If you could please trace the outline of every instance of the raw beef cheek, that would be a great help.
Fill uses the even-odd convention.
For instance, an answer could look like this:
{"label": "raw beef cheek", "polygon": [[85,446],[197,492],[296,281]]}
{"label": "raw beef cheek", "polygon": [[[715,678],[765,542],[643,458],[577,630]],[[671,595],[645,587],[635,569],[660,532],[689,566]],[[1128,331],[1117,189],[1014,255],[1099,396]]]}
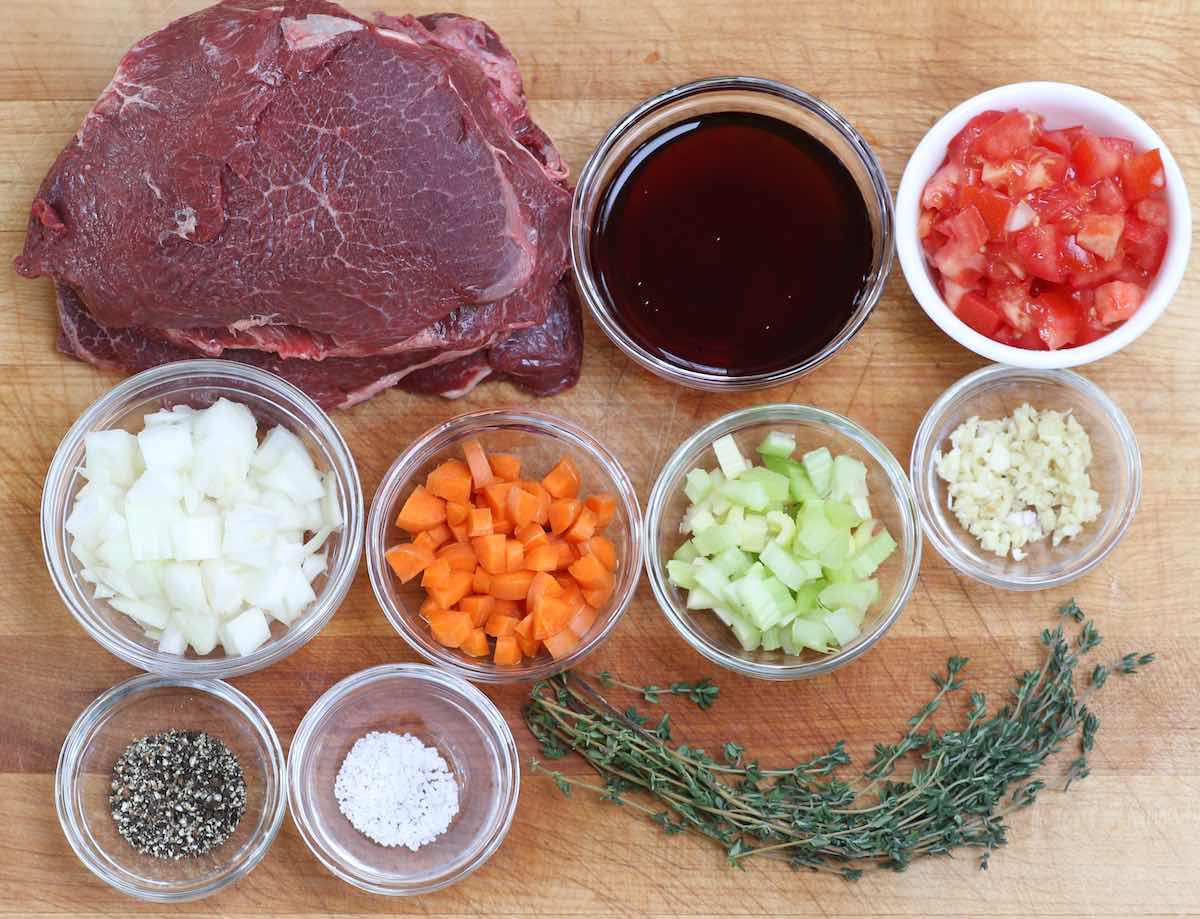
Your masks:
{"label": "raw beef cheek", "polygon": [[[59,286],[64,350],[89,360],[133,368],[185,356],[222,356],[279,369],[326,404],[348,405],[426,366],[454,364],[525,329],[547,328],[556,288],[566,268],[570,189],[560,155],[530,118],[515,60],[487,25],[462,16],[382,17],[376,27],[323,0],[240,0],[187,16],[136,44],[42,184],[32,207],[25,250],[15,263],[22,275],[50,275]],[[543,334],[520,340],[558,349],[539,356],[555,373],[509,376],[546,392],[550,377],[573,378],[562,361],[579,361],[579,325],[567,323],[574,340]],[[104,339],[110,347],[79,346]]]}

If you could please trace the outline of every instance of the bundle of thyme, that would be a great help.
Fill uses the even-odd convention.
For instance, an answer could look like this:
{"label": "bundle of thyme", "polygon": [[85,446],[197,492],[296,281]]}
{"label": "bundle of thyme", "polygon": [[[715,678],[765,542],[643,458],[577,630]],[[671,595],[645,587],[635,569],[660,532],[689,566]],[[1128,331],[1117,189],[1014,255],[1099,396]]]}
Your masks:
{"label": "bundle of thyme", "polygon": [[[558,759],[574,750],[600,775],[602,783],[578,780],[534,761],[533,770],[550,775],[564,795],[581,786],[652,820],[669,834],[692,833],[722,846],[733,866],[755,855],[856,879],[868,868],[905,869],[914,858],[971,846],[982,849],[981,867],[986,869],[991,852],[1006,842],[1005,815],[1033,804],[1046,782],[1034,775],[1066,741],[1078,734],[1078,754],[1067,768],[1064,788],[1088,775],[1088,759],[1100,721],[1087,702],[1112,673],[1130,674],[1153,661],[1153,654],[1129,654],[1112,663],[1096,665],[1084,690],[1076,692],[1075,672],[1083,656],[1100,644],[1101,636],[1089,620],[1071,642],[1061,626],[1043,631],[1044,659],[1038,668],[1016,677],[1009,703],[990,714],[983,694],[972,691],[965,726],[942,732],[928,723],[947,695],[961,688],[967,658],[950,657],[945,673],[932,676],[937,692],[910,720],[898,743],[876,745],[874,758],[855,780],[843,781],[838,772],[851,761],[841,741],[824,754],[783,769],[763,769],[737,743],[726,743],[718,758],[686,745],[672,746],[669,715],[653,724],[634,707],[621,711],[606,700],[600,689],[635,690],[651,703],[665,695],[684,696],[704,709],[715,701],[718,687],[709,682],[637,687],[600,673],[595,683],[571,671],[535,685],[524,713],[527,726],[540,743],[545,759]],[[1060,612],[1080,623],[1084,617],[1072,600]],[[902,761],[913,764],[906,780],[893,777]]]}

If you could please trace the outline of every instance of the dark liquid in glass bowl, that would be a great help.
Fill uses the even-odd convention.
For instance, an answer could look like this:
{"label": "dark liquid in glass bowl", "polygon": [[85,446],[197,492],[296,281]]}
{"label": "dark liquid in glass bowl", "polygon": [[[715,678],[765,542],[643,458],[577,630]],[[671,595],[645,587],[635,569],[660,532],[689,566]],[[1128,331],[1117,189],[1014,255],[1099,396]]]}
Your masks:
{"label": "dark liquid in glass bowl", "polygon": [[868,211],[857,183],[831,150],[802,129],[772,117],[753,113],[721,112],[700,115],[667,128],[640,146],[627,160],[605,190],[590,248],[596,278],[624,330],[645,349],[671,364],[705,372],[739,376],[785,369],[817,353],[846,326],[872,265],[873,247]]}

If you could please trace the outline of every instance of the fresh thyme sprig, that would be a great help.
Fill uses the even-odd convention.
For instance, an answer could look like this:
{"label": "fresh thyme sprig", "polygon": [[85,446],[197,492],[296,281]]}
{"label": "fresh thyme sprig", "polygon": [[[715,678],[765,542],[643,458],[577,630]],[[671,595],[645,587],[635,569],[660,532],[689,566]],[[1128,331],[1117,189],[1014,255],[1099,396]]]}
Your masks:
{"label": "fresh thyme sprig", "polygon": [[[951,657],[944,673],[933,675],[936,693],[908,722],[907,730],[895,744],[877,744],[873,759],[853,782],[843,781],[836,772],[851,761],[841,741],[826,753],[785,769],[762,769],[736,742],[725,743],[718,758],[686,745],[671,746],[668,715],[654,725],[633,707],[622,713],[586,678],[569,672],[535,685],[524,716],[546,759],[558,759],[572,751],[583,757],[603,780],[599,783],[572,778],[535,760],[532,770],[550,775],[563,793],[580,786],[653,821],[669,834],[688,832],[719,844],[735,867],[751,856],[785,860],[794,867],[833,872],[854,880],[871,867],[904,870],[913,859],[968,846],[982,849],[981,866],[986,869],[991,852],[1006,843],[1005,815],[1032,804],[1047,783],[1034,775],[1067,740],[1079,734],[1079,753],[1067,769],[1065,787],[1085,777],[1100,721],[1086,702],[1114,674],[1132,673],[1154,661],[1153,654],[1130,654],[1093,670],[1088,687],[1077,695],[1073,676],[1081,658],[1100,643],[1100,635],[1089,621],[1071,643],[1061,627],[1043,632],[1044,656],[1041,666],[1016,677],[1009,703],[990,714],[983,694],[972,692],[964,726],[942,732],[928,723],[947,695],[962,688],[966,658]],[[595,677],[602,689],[628,689],[654,704],[664,695],[684,696],[702,708],[711,706],[718,688],[708,681],[639,687],[603,673]],[[1085,617],[1072,600],[1061,612],[1081,623]],[[907,779],[893,778],[901,761],[913,764]]]}

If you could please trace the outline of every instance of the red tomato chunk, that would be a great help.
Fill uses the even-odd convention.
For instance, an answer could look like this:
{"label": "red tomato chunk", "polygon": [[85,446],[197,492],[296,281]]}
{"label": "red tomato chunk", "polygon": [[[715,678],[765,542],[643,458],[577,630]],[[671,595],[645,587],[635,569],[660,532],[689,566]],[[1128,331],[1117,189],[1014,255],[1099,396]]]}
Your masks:
{"label": "red tomato chunk", "polygon": [[1085,344],[1102,337],[1137,311],[1166,251],[1169,213],[1160,151],[1137,152],[1129,139],[1099,136],[1080,125],[1045,131],[1041,115],[1016,110],[984,112],[972,119],[948,145],[946,159],[924,187],[918,234],[943,298],[965,324],[988,337],[1016,347],[1051,350]]}

